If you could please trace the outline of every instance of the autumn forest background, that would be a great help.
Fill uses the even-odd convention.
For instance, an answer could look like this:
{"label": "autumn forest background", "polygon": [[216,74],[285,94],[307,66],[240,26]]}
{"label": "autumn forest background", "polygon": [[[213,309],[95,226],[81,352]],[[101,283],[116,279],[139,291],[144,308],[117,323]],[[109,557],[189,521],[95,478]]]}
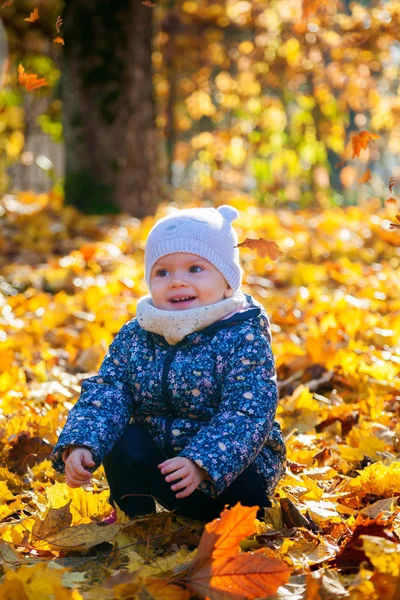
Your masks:
{"label": "autumn forest background", "polygon": [[[335,598],[400,600],[400,299],[399,295],[400,231],[400,102],[399,98],[400,38],[400,4],[399,0],[353,2],[334,0],[143,0],[1,0],[0,5],[0,67],[3,73],[0,100],[0,594],[1,600],[186,600],[193,598],[326,600]],[[85,377],[96,372],[116,332],[135,315],[136,300],[147,292],[143,277],[143,255],[146,236],[156,219],[179,206],[218,206],[225,203],[235,206],[241,215],[235,224],[240,240],[261,238],[277,244],[281,254],[264,255],[255,248],[241,248],[245,290],[264,304],[270,316],[280,393],[278,414],[288,449],[287,470],[263,519],[255,519],[256,509],[237,506],[209,525],[164,511],[131,521],[119,510],[116,524],[104,523],[111,511],[103,468],[99,468],[87,489],[69,489],[48,458]]]}

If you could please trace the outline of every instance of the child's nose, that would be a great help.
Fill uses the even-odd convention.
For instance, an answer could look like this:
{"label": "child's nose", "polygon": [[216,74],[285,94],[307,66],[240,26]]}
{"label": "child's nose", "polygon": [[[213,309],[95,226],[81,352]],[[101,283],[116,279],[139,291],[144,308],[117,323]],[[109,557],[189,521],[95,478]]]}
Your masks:
{"label": "child's nose", "polygon": [[171,281],[171,287],[185,287],[189,284],[188,283],[185,278],[181,275],[177,274],[176,276],[175,274]]}

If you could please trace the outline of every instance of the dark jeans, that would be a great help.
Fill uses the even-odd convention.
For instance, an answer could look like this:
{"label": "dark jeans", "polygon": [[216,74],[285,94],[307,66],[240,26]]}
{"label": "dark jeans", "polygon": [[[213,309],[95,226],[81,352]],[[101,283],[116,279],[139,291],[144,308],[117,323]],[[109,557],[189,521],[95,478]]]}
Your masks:
{"label": "dark jeans", "polygon": [[102,461],[110,488],[110,502],[115,506],[115,502],[130,518],[154,512],[155,506],[153,498],[169,510],[175,509],[182,515],[207,521],[218,517],[226,505],[232,506],[239,502],[243,505],[263,507],[271,505],[264,488],[262,479],[256,470],[254,464],[249,465],[218,497],[213,498],[196,489],[188,498],[177,499],[170,487],[173,483],[168,484],[158,468],[158,464],[173,456],[164,456],[155,444],[148,430],[143,426],[133,424],[128,426],[109,454]]}

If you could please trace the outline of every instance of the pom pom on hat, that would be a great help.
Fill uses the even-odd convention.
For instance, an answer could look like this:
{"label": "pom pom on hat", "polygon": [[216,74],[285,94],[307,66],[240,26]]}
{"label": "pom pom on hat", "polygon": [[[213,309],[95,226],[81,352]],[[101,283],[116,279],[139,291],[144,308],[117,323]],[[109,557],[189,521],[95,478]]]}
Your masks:
{"label": "pom pom on hat", "polygon": [[223,205],[218,208],[198,208],[179,210],[159,220],[150,231],[146,244],[145,257],[145,271],[147,284],[150,290],[150,279],[152,268],[157,261],[164,256],[175,253],[188,253],[197,255],[209,261],[223,276],[234,292],[240,288],[242,273],[239,261],[238,238],[231,224],[238,216],[238,212],[234,207]]}

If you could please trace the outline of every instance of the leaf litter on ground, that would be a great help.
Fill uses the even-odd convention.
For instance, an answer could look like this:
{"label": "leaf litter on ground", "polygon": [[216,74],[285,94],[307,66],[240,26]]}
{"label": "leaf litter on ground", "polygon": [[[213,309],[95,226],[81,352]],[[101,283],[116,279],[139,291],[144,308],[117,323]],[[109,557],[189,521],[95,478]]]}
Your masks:
{"label": "leaf litter on ground", "polygon": [[66,206],[55,193],[37,195],[27,192],[3,198],[0,244],[0,388],[2,395],[0,418],[0,557],[0,596],[6,600],[15,598],[80,600],[136,597],[157,598],[221,597],[316,598],[380,598],[398,600],[400,580],[396,559],[400,542],[399,378],[400,368],[399,232],[389,227],[395,215],[391,204],[381,208],[374,201],[361,207],[334,208],[320,212],[259,209],[246,214],[244,199],[235,201],[242,214],[237,222],[240,239],[261,239],[276,243],[283,255],[267,261],[250,246],[239,248],[244,269],[244,289],[264,304],[271,318],[280,396],[277,418],[282,426],[288,450],[287,469],[263,518],[255,519],[255,513],[239,506],[207,525],[166,512],[131,521],[119,510],[116,524],[104,526],[100,521],[111,513],[104,470],[100,467],[86,489],[68,489],[62,476],[54,471],[47,457],[69,412],[79,395],[81,380],[98,369],[110,343],[122,324],[135,316],[136,301],[147,292],[143,278],[144,241],[155,219],[138,220],[124,215],[87,217]]}

